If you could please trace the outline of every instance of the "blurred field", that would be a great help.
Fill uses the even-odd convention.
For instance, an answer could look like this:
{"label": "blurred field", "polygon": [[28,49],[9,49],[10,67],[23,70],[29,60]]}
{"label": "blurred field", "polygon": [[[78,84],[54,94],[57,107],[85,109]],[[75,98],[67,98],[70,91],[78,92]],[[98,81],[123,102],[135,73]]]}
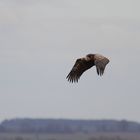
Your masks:
{"label": "blurred field", "polygon": [[0,140],[140,140],[140,134],[138,133],[104,133],[88,134],[23,134],[15,133],[17,134],[10,133],[12,134],[6,133],[1,133],[0,136]]}

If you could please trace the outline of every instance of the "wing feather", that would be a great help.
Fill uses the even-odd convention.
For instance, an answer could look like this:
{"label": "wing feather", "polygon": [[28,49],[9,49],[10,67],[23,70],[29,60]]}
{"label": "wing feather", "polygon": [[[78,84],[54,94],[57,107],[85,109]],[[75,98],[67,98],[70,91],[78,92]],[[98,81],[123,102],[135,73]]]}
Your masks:
{"label": "wing feather", "polygon": [[87,58],[80,58],[78,59],[77,59],[72,69],[68,75],[67,77],[68,81],[69,81],[73,83],[74,82],[78,82],[79,79],[84,72],[88,69],[93,66],[93,62],[90,62],[92,61],[85,59]]}
{"label": "wing feather", "polygon": [[98,75],[102,76],[104,72],[106,65],[109,63],[109,59],[101,55],[96,54],[94,57],[95,61],[96,68],[97,72]]}

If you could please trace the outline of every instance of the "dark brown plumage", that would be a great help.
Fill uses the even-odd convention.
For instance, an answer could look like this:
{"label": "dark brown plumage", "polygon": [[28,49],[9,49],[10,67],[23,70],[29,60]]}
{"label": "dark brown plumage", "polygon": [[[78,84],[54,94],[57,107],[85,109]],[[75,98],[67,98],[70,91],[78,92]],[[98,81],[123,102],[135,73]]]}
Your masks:
{"label": "dark brown plumage", "polygon": [[79,79],[84,72],[89,69],[93,66],[96,66],[97,74],[101,76],[103,75],[106,65],[109,63],[109,59],[99,54],[87,54],[89,55],[85,55],[87,56],[82,58],[77,59],[73,67],[70,72],[66,78],[68,79],[68,81],[73,83],[74,82],[78,82]]}

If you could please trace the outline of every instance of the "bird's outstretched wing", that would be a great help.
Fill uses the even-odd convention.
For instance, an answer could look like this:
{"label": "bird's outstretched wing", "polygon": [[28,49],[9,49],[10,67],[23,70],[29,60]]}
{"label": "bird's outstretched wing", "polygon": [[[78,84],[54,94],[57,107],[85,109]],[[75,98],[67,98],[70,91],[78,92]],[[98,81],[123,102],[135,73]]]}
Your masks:
{"label": "bird's outstretched wing", "polygon": [[109,62],[109,59],[101,55],[95,54],[94,58],[95,60],[94,59],[95,63],[97,72],[98,75],[102,76],[104,72],[106,66]]}
{"label": "bird's outstretched wing", "polygon": [[77,59],[72,69],[68,75],[67,77],[68,81],[73,82],[78,82],[78,81],[80,77],[83,73],[84,72],[88,69],[94,65],[94,63],[92,61],[88,60],[85,58],[81,58]]}

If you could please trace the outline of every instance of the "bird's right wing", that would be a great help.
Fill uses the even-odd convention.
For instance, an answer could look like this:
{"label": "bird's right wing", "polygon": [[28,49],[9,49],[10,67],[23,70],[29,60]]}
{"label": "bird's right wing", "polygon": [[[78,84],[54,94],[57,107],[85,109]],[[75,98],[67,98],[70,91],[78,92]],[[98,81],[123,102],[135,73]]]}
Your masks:
{"label": "bird's right wing", "polygon": [[109,59],[101,55],[97,55],[99,54],[95,55],[94,59],[95,57],[95,62],[97,73],[97,74],[101,76],[102,75],[103,75],[106,65],[109,63]]}
{"label": "bird's right wing", "polygon": [[78,59],[77,59],[73,67],[70,72],[66,78],[69,80],[67,81],[74,82],[78,82],[78,80],[82,74],[82,73],[88,69],[87,66],[88,68],[87,63],[88,63],[86,59],[84,58],[80,58]]}

